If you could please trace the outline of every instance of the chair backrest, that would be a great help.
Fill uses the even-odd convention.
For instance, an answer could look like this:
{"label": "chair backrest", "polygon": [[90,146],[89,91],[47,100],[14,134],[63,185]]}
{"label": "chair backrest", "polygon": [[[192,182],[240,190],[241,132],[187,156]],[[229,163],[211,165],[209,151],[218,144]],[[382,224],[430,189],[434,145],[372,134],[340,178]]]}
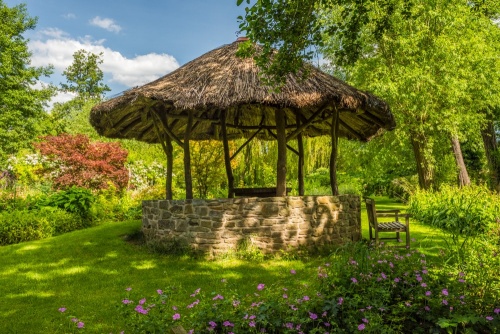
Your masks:
{"label": "chair backrest", "polygon": [[377,220],[375,204],[375,202],[373,199],[369,198],[365,198],[365,202],[368,216],[369,222],[369,224],[373,226],[374,227],[376,227],[378,223]]}

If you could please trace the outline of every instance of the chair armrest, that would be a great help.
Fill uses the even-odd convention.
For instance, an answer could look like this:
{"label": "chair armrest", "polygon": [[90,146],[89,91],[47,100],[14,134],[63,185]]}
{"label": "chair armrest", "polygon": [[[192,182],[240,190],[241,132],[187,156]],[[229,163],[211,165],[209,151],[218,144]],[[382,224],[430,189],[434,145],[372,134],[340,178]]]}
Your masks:
{"label": "chair armrest", "polygon": [[402,210],[397,209],[387,210],[378,210],[377,208],[376,212],[379,213],[398,213]]}

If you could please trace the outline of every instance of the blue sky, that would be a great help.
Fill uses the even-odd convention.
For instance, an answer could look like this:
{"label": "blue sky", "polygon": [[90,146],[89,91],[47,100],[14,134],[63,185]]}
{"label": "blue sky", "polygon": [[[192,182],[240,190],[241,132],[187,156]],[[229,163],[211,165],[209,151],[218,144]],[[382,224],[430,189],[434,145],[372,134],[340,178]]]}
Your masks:
{"label": "blue sky", "polygon": [[[33,54],[32,65],[45,66],[51,64],[55,67],[55,74],[42,80],[57,85],[65,79],[60,75],[64,69],[71,64],[73,53],[81,48],[96,53],[104,52],[104,63],[100,66],[105,75],[105,83],[113,89],[107,96],[112,96],[131,87],[144,84],[170,72],[178,67],[212,49],[233,42],[237,37],[238,28],[237,15],[244,15],[244,6],[238,7],[235,0],[100,0],[3,0],[10,7],[22,3],[26,3],[29,15],[39,17],[36,29],[25,35],[30,39],[29,46]],[[53,100],[61,102],[72,98],[67,94],[60,94]]]}

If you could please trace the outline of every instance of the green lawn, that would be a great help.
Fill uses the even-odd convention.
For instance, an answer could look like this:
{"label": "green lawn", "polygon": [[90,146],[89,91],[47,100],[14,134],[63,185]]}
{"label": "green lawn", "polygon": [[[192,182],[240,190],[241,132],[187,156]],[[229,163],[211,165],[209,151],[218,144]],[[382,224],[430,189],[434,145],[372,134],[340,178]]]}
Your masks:
{"label": "green lawn", "polygon": [[[296,270],[299,277],[305,281],[314,276],[318,265],[325,259],[302,260],[270,260],[256,263],[232,259],[221,259],[212,261],[192,259],[188,257],[172,257],[152,254],[143,248],[125,241],[123,236],[137,231],[141,225],[139,221],[111,222],[92,228],[38,241],[0,247],[0,325],[0,333],[64,333],[77,328],[66,317],[75,316],[85,323],[85,331],[96,333],[117,333],[124,329],[116,309],[129,286],[147,296],[154,294],[156,290],[175,285],[188,294],[200,287],[206,291],[215,291],[223,278],[241,287],[242,291],[253,291],[258,283],[270,284],[280,279],[292,269]],[[411,247],[423,248],[424,252],[434,256],[442,245],[439,233],[412,221],[411,229],[412,235],[417,240]],[[380,209],[403,206],[380,198],[378,204]],[[368,236],[366,213],[363,209],[362,223],[364,237]],[[57,311],[61,307],[68,308],[64,315]]]}

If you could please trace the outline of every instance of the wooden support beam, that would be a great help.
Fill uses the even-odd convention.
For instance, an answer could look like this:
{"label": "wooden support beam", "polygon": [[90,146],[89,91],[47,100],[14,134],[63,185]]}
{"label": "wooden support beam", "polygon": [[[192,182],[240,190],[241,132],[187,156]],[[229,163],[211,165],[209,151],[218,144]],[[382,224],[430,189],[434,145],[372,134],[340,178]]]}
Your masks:
{"label": "wooden support beam", "polygon": [[285,111],[282,109],[275,109],[275,118],[277,133],[278,149],[277,172],[277,176],[276,197],[286,197],[286,164],[287,162],[286,157],[287,149],[286,144],[287,140],[286,135],[286,128]]}
{"label": "wooden support beam", "polygon": [[[289,150],[294,153],[298,156],[299,154],[299,152],[295,149],[289,145],[287,144],[286,146],[288,150]],[[269,129],[267,129],[268,133],[273,137],[276,139],[278,139],[277,135],[274,133]]]}
{"label": "wooden support beam", "polygon": [[230,157],[230,161],[231,161],[240,153],[242,149],[248,145],[253,139],[262,129],[263,128],[258,129],[242,146]]}
{"label": "wooden support beam", "polygon": [[[298,188],[299,196],[304,196],[305,191],[304,180],[304,151],[303,144],[302,135],[303,134],[299,133],[296,138],[297,138],[298,154]],[[300,116],[296,113],[296,119],[297,127],[299,127],[301,122]]]}
{"label": "wooden support beam", "polygon": [[[359,140],[363,142],[367,142],[366,138],[359,133],[348,125],[343,120],[339,118],[339,122],[340,126],[341,126],[354,136]],[[332,126],[330,122],[325,122],[330,126]]]}
{"label": "wooden support beam", "polygon": [[384,122],[374,115],[367,111],[363,112],[365,113],[359,114],[356,116],[361,118],[372,122],[385,129],[386,125]]}
{"label": "wooden support beam", "polygon": [[224,158],[226,173],[228,181],[228,198],[234,198],[234,179],[231,166],[231,160],[230,156],[228,140],[226,124],[226,119],[227,115],[225,110],[221,110],[221,133],[223,142],[224,154]]}
{"label": "wooden support beam", "polygon": [[160,127],[157,122],[154,122],[154,128],[161,145],[166,156],[167,165],[166,186],[165,191],[166,189],[166,200],[173,200],[172,187],[173,162],[173,150],[172,143],[170,138],[166,133],[163,137],[160,130]]}
{"label": "wooden support beam", "polygon": [[154,111],[152,113],[156,119],[156,121],[160,123],[162,125],[163,129],[171,139],[175,141],[180,147],[184,147],[184,143],[174,134],[166,122],[164,122],[158,112]]}
{"label": "wooden support beam", "polygon": [[188,111],[189,118],[186,126],[186,130],[184,136],[184,165],[185,179],[186,195],[186,199],[193,199],[192,182],[191,168],[190,149],[190,142],[191,130],[193,126],[193,110]]}
{"label": "wooden support beam", "polygon": [[330,182],[333,196],[339,196],[337,177],[336,171],[337,167],[338,142],[339,126],[339,112],[335,111],[332,115],[331,138],[331,145],[332,149],[330,159]]}
{"label": "wooden support beam", "polygon": [[[194,116],[193,119],[195,121],[205,122],[209,122],[215,124],[219,124],[220,122],[220,120],[218,119],[214,119],[206,117],[196,116]],[[168,114],[168,118],[173,119],[188,119],[189,117],[189,115],[179,114]]]}
{"label": "wooden support beam", "polygon": [[316,120],[318,116],[328,108],[329,108],[329,104],[325,103],[322,107],[317,110],[309,119],[296,128],[297,129],[285,138],[287,142],[293,139],[299,134],[307,128],[312,122]]}
{"label": "wooden support beam", "polygon": [[[261,128],[266,130],[271,129],[275,130],[274,129],[277,127],[273,126],[260,125],[254,126],[245,126],[230,124],[226,124],[226,127],[231,128],[233,128],[241,130],[257,130]],[[286,129],[295,129],[297,128],[296,125],[292,125],[288,125],[287,124]]]}

